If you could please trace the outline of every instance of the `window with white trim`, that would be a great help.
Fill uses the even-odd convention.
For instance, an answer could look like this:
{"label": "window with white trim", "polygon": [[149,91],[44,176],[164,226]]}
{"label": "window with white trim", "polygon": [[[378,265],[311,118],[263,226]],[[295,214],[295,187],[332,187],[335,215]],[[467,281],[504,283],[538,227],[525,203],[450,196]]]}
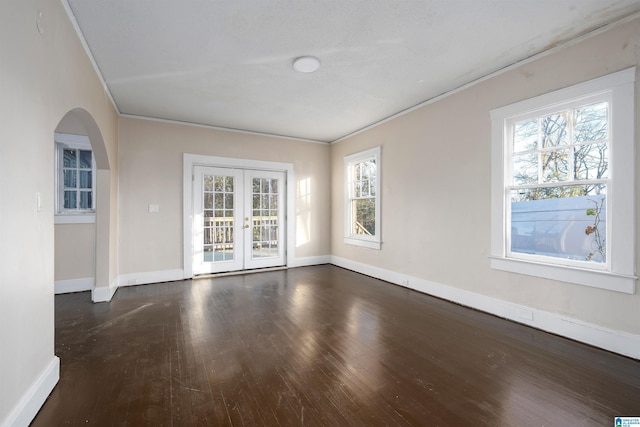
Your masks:
{"label": "window with white trim", "polygon": [[633,68],[491,111],[492,130],[492,217],[491,264],[493,268],[629,293],[635,292],[634,255],[635,236],[634,225],[634,88],[635,72]]}
{"label": "window with white trim", "polygon": [[380,249],[381,240],[380,233],[380,146],[363,152],[346,156],[344,162],[346,187],[345,192],[345,243],[376,249]]}
{"label": "window with white trim", "polygon": [[79,135],[55,133],[56,151],[56,223],[81,222],[95,222],[95,185],[96,173],[95,162],[88,137]]}

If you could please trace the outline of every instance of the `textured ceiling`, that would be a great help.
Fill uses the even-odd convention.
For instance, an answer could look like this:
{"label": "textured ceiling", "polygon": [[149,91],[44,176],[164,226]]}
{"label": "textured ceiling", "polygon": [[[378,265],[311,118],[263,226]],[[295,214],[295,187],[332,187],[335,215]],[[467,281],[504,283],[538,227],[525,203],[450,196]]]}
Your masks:
{"label": "textured ceiling", "polygon": [[[327,142],[334,141],[411,107],[588,32],[640,11],[640,0],[327,0],[323,1],[283,0],[66,0],[118,109],[123,114],[178,121]],[[312,54],[320,59],[322,68],[311,74],[296,73],[291,66],[295,57]]]}

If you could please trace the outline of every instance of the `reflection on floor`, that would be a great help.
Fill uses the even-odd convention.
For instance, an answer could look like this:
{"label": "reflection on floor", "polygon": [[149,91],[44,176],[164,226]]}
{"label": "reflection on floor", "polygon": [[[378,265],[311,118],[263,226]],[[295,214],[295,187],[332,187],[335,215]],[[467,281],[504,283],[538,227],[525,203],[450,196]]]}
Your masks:
{"label": "reflection on floor", "polygon": [[640,415],[640,363],[339,268],[325,265],[261,273],[121,288],[110,303],[91,304],[89,292],[56,296],[56,353],[61,359],[61,380],[34,421],[33,426],[94,425],[212,426],[221,425],[294,425],[561,426],[613,425],[615,415]]}

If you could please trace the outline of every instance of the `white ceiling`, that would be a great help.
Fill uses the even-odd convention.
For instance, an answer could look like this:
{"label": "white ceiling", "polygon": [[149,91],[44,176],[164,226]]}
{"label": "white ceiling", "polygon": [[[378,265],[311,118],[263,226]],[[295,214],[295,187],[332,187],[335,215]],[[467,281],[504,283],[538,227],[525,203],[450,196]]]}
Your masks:
{"label": "white ceiling", "polygon": [[[66,0],[121,114],[164,119],[327,142],[334,141],[409,108],[586,33],[640,11],[640,0],[253,0]],[[312,54],[320,59],[322,68],[311,74],[296,73],[291,66],[295,57]]]}

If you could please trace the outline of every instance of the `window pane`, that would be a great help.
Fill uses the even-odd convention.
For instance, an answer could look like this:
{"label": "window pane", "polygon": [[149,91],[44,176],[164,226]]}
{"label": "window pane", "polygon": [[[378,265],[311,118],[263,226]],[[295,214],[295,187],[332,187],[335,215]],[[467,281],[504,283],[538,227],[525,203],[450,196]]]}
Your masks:
{"label": "window pane", "polygon": [[356,181],[354,184],[354,197],[356,197],[357,198],[362,196],[362,190],[361,185],[362,187],[361,181]]}
{"label": "window pane", "polygon": [[574,156],[574,161],[575,179],[585,180],[600,179],[608,178],[608,166],[609,152],[607,143],[601,143],[599,144],[585,145],[577,147]]}
{"label": "window pane", "polygon": [[64,191],[64,209],[77,209],[77,206],[76,191]]}
{"label": "window pane", "polygon": [[80,188],[89,189],[93,188],[92,187],[92,171],[79,171],[80,175]]}
{"label": "window pane", "polygon": [[601,140],[608,138],[608,102],[600,103],[580,108],[575,111],[575,139],[577,143]]}
{"label": "window pane", "polygon": [[369,185],[370,183],[370,195],[375,196],[376,194],[376,174],[375,163],[374,166],[371,171],[370,180]]}
{"label": "window pane", "polygon": [[[224,194],[222,193],[215,193],[214,196],[214,203],[215,209],[223,209],[224,207]],[[209,195],[204,195],[207,196]]]}
{"label": "window pane", "polygon": [[204,196],[204,209],[213,209],[213,194],[211,193],[205,193]]}
{"label": "window pane", "polygon": [[369,182],[368,173],[364,173],[361,185],[361,189],[360,196],[363,197],[367,197],[370,195],[369,192]]}
{"label": "window pane", "polygon": [[542,117],[541,122],[542,145],[544,148],[553,147],[561,145],[565,145],[569,143],[567,128],[567,112],[563,112],[561,113],[553,114],[548,116]]}
{"label": "window pane", "polygon": [[91,169],[92,167],[92,152],[89,150],[79,150],[79,157],[80,162],[79,166],[80,168]]}
{"label": "window pane", "polygon": [[272,179],[271,182],[271,192],[274,193],[278,193],[278,180],[276,179]]}
{"label": "window pane", "polygon": [[70,149],[64,149],[63,152],[63,167],[68,168],[73,168],[77,167],[76,156],[76,150]]}
{"label": "window pane", "polygon": [[375,199],[372,198],[368,199],[363,199],[353,200],[354,220],[352,233],[356,234],[375,235]]}
{"label": "window pane", "polygon": [[234,191],[234,178],[229,176],[225,178],[225,192],[228,192],[233,193]]}
{"label": "window pane", "polygon": [[527,190],[512,190],[511,195],[511,252],[535,254],[561,258],[599,262],[606,262],[606,186],[602,184],[595,186],[574,186],[543,188]]}
{"label": "window pane", "polygon": [[222,192],[224,189],[224,177],[219,176],[215,176],[214,183],[214,190],[217,192]]}
{"label": "window pane", "polygon": [[203,261],[206,262],[212,262],[213,260],[213,247],[211,246],[205,246],[204,248],[203,257]]}
{"label": "window pane", "polygon": [[535,149],[537,147],[538,131],[538,124],[537,119],[533,119],[514,124],[514,137],[513,148],[514,152],[521,152]]}
{"label": "window pane", "polygon": [[265,193],[270,193],[271,191],[271,180],[269,179],[263,179],[262,182],[262,192]]}
{"label": "window pane", "polygon": [[234,194],[232,193],[228,193],[226,194],[225,195],[225,209],[233,209],[234,205]]}
{"label": "window pane", "polygon": [[517,185],[530,184],[534,184],[538,183],[538,155],[535,153],[529,154],[517,155],[513,157],[513,184]]}
{"label": "window pane", "polygon": [[204,190],[205,191],[213,191],[213,176],[207,175],[205,175],[203,180]]}
{"label": "window pane", "polygon": [[91,191],[81,191],[80,194],[80,204],[79,208],[82,209],[92,209],[92,195]]}
{"label": "window pane", "polygon": [[64,187],[67,188],[76,188],[77,186],[77,179],[76,170],[65,170],[64,173]]}
{"label": "window pane", "polygon": [[545,152],[541,154],[542,170],[542,176],[543,182],[552,182],[565,181],[569,179],[569,158],[570,154],[569,150],[559,150],[557,151]]}

